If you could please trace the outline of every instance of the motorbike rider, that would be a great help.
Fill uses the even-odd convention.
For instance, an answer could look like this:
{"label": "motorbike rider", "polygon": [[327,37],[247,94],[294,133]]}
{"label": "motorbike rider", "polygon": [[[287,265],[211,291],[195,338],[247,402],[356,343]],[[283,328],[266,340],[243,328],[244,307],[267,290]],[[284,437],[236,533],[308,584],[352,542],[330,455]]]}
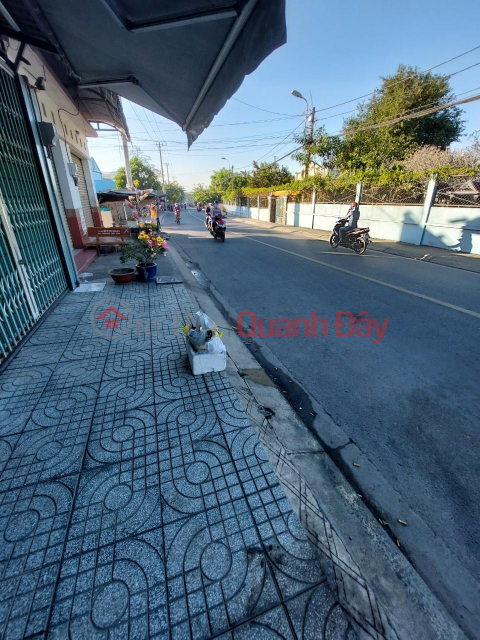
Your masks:
{"label": "motorbike rider", "polygon": [[360,216],[360,213],[358,205],[356,202],[352,202],[346,217],[345,219],[346,225],[339,228],[339,241],[341,245],[344,241],[345,234],[351,230],[358,227],[358,220]]}
{"label": "motorbike rider", "polygon": [[211,211],[212,225],[213,230],[215,230],[216,222],[217,219],[223,217],[223,213],[221,209],[217,200],[215,200]]}
{"label": "motorbike rider", "polygon": [[178,203],[175,203],[174,208],[174,210],[176,218],[179,218],[180,214],[180,207]]}

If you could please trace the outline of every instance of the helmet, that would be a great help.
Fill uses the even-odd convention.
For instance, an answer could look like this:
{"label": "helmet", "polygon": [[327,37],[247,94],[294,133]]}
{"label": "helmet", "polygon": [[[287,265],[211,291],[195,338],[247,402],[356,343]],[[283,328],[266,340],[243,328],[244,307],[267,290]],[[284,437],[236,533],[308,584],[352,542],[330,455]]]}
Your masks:
{"label": "helmet", "polygon": [[357,204],[354,200],[351,204],[352,207],[356,207],[357,205]]}
{"label": "helmet", "polygon": [[215,200],[214,203],[216,206],[218,204],[218,200]]}

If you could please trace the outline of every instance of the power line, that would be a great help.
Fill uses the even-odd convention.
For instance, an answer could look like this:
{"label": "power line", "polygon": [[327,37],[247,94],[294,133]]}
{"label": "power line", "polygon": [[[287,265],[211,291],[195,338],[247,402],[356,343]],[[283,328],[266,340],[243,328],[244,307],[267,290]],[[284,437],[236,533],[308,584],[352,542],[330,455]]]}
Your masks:
{"label": "power line", "polygon": [[300,115],[286,114],[272,111],[252,105],[241,100],[237,98],[233,97],[232,99],[245,105],[258,110],[277,115],[284,116],[292,118],[302,117],[305,115],[303,114]]}
{"label": "power line", "polygon": [[[462,100],[458,100],[419,112],[413,113],[389,120],[359,128],[357,129],[344,131],[328,135],[329,138],[342,137],[348,135],[353,135],[368,130],[378,129],[385,126],[389,126],[407,120],[415,119],[421,117],[447,109],[457,105],[469,103],[480,99],[480,94]],[[296,148],[275,161],[278,162],[303,148],[303,145]]]}
{"label": "power line", "polygon": [[[288,135],[284,137],[282,141],[274,146],[273,149],[270,150],[265,154],[258,159],[257,162],[259,162],[264,158],[272,153],[278,147],[283,143],[286,138],[291,136],[299,127],[303,125],[303,120],[300,124],[295,127]],[[253,165],[253,162],[248,165],[247,166],[241,168],[245,168]]]}
{"label": "power line", "polygon": [[[376,88],[374,91],[352,99],[326,107],[317,110],[317,112],[329,110],[353,102],[355,102],[369,96],[373,95],[376,91]],[[466,55],[476,50],[480,49],[480,45],[473,48],[436,65],[427,69],[422,72],[427,73],[432,70],[444,65],[450,62]],[[394,86],[398,84],[404,83],[410,80],[412,78],[408,78],[396,81],[389,86]],[[467,70],[472,67],[466,67],[466,68],[453,73],[448,75],[448,77],[452,77],[452,76]]]}

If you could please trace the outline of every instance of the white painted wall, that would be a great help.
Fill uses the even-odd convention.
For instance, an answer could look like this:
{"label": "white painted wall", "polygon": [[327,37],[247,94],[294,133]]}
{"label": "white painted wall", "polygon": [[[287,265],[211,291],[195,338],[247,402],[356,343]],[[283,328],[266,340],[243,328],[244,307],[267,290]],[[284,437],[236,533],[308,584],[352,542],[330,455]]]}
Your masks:
{"label": "white painted wall", "polygon": [[[480,208],[456,207],[432,207],[425,226],[422,217],[423,205],[372,205],[360,204],[360,227],[370,227],[370,234],[373,240],[380,239],[419,245],[433,246],[476,254],[480,254]],[[315,203],[314,214],[312,203],[288,203],[286,225],[305,228],[332,231],[337,219],[347,214],[349,204],[335,204]],[[242,216],[269,222],[269,210],[226,205],[227,210]]]}
{"label": "white painted wall", "polygon": [[263,221],[269,221],[269,212],[268,208],[263,208],[251,207],[251,208],[232,205],[225,204],[228,213],[233,213],[240,216]]}
{"label": "white painted wall", "polygon": [[[421,240],[422,232],[422,228],[420,225],[423,210],[423,206],[419,205],[360,205],[360,212],[361,216],[359,222],[359,227],[370,227],[370,235],[374,238],[391,240],[397,242],[404,242],[419,245]],[[348,206],[345,206],[342,213],[348,211]]]}
{"label": "white painted wall", "polygon": [[433,246],[455,250],[460,250],[467,253],[480,254],[480,208],[458,207],[438,207],[434,206],[431,210],[426,226],[422,245]]}

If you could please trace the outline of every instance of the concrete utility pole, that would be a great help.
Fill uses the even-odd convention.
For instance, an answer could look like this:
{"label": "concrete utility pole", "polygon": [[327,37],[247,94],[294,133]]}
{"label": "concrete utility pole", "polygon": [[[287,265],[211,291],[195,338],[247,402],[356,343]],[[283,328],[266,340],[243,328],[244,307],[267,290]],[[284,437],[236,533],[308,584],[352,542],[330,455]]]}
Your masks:
{"label": "concrete utility pole", "polygon": [[306,176],[310,175],[309,174],[309,169],[311,161],[311,145],[313,142],[314,125],[315,117],[315,107],[312,107],[310,117],[310,127],[308,143],[307,149],[306,168]]}
{"label": "concrete utility pole", "polygon": [[165,162],[166,169],[167,173],[167,184],[170,184],[169,171],[169,167],[170,163]]}
{"label": "concrete utility pole", "polygon": [[[231,190],[233,193],[233,187],[234,171],[234,167],[232,163],[231,168]],[[225,157],[222,157],[222,160],[225,160],[230,166],[230,164],[229,160]]]}
{"label": "concrete utility pole", "polygon": [[[308,120],[310,121],[310,127],[309,136],[307,142],[305,146],[306,150],[305,177],[309,175],[309,168],[311,160],[311,153],[310,149],[313,141],[314,126],[315,114],[315,107],[312,106]],[[292,90],[291,93],[294,97],[304,100],[307,106],[307,114],[309,110],[309,105],[307,100],[301,93],[296,90]]]}
{"label": "concrete utility pole", "polygon": [[122,133],[122,138],[124,155],[126,175],[126,184],[127,188],[134,188],[131,171],[128,148],[127,140],[125,134]]}
{"label": "concrete utility pole", "polygon": [[159,150],[160,162],[161,168],[162,188],[164,194],[165,192],[165,183],[163,165],[162,152],[161,147],[163,146],[161,142],[156,142],[157,146]]}

